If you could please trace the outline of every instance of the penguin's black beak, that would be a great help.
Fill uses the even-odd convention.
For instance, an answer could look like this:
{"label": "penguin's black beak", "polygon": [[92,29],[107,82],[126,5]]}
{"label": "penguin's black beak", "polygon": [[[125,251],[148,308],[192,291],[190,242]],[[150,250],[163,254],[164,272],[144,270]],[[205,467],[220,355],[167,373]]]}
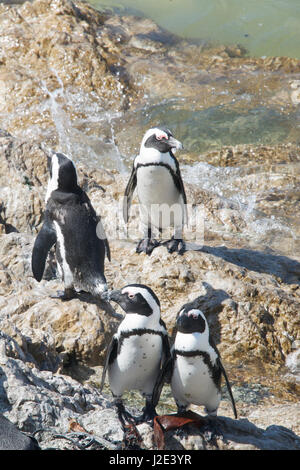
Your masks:
{"label": "penguin's black beak", "polygon": [[114,302],[119,303],[122,299],[123,298],[121,290],[112,290],[108,295],[109,300]]}
{"label": "penguin's black beak", "polygon": [[179,150],[184,148],[182,143],[178,140],[176,139],[172,136],[170,136],[168,142],[169,146],[173,149]]}

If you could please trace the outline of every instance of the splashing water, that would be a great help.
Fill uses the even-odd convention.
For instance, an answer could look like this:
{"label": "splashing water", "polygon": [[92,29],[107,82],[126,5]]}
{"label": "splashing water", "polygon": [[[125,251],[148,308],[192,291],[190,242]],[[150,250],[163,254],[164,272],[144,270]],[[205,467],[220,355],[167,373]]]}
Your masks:
{"label": "splashing water", "polygon": [[[55,75],[59,85],[54,91],[50,91],[43,80],[41,86],[43,90],[47,94],[48,98],[43,107],[49,109],[54,123],[57,135],[57,146],[56,150],[67,154],[75,161],[79,161],[88,166],[96,164],[111,169],[116,169],[121,172],[125,171],[124,161],[116,143],[114,128],[114,121],[121,116],[121,112],[107,112],[101,105],[99,98],[95,95],[91,96],[81,91],[65,90],[63,83],[56,71],[52,70]],[[74,114],[78,113],[78,117],[71,119],[69,109],[71,106]],[[88,119],[80,115],[84,109],[84,114],[88,115]]]}
{"label": "splashing water", "polygon": [[68,155],[72,155],[72,142],[70,134],[70,129],[72,129],[71,123],[68,115],[63,108],[62,104],[60,104],[60,101],[64,100],[64,87],[63,83],[56,72],[52,70],[54,72],[58,82],[60,86],[52,92],[49,91],[45,82],[42,80],[42,88],[47,94],[49,98],[49,106],[53,121],[56,127],[58,138],[58,146],[57,150],[67,154]]}

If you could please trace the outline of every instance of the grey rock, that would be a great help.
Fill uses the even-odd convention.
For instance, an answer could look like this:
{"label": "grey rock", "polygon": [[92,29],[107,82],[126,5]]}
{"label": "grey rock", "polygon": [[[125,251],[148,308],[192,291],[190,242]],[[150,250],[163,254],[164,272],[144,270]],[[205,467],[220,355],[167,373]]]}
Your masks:
{"label": "grey rock", "polygon": [[[70,377],[46,371],[42,371],[26,360],[26,355],[21,353],[17,344],[14,349],[19,352],[17,359],[12,347],[13,340],[6,335],[1,335],[0,342],[0,431],[1,433],[1,416],[10,421],[8,437],[8,442],[2,440],[2,445],[8,448],[17,448],[36,445],[35,439],[42,450],[51,449],[69,450],[74,449],[97,449],[120,450],[125,448],[126,437],[117,418],[111,396],[101,395],[97,389],[89,385],[84,386]],[[217,422],[221,437],[214,441],[206,428],[200,429],[193,427],[167,432],[165,436],[166,450],[193,449],[278,449],[300,449],[300,438],[290,429],[284,426],[275,424],[268,425],[265,429],[245,418],[235,420],[219,415]],[[154,449],[153,440],[153,428],[145,423],[136,427],[141,439],[139,445],[141,449]],[[268,416],[268,420],[272,419],[272,407],[265,410],[263,407],[257,410],[256,420]],[[130,408],[132,414],[138,414],[138,410]],[[294,411],[290,409],[297,420],[295,404]]]}
{"label": "grey rock", "polygon": [[68,437],[71,421],[80,422],[88,431],[92,431],[96,440],[98,434],[98,438],[102,443],[106,443],[108,448],[115,448],[115,442],[122,441],[122,432],[114,410],[108,400],[99,394],[97,390],[91,387],[85,387],[78,382],[67,376],[54,374],[48,371],[41,371],[32,364],[9,356],[11,348],[10,343],[14,341],[6,335],[2,335],[0,339],[0,412],[23,432],[30,433],[33,437],[34,433],[42,449],[49,448],[59,441],[59,448],[68,446],[68,439],[63,439],[62,435]]}

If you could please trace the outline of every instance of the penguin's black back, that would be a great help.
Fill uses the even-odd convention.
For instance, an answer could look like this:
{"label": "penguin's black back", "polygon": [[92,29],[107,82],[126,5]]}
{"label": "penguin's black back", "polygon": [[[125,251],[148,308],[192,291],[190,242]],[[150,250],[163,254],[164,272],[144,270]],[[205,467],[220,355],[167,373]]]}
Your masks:
{"label": "penguin's black back", "polygon": [[71,270],[81,276],[83,281],[98,274],[103,274],[105,253],[105,242],[97,236],[97,226],[100,219],[97,216],[86,193],[78,187],[72,192],[68,192],[57,190],[52,192],[47,207],[50,219],[58,224],[63,236],[66,259],[69,265]]}

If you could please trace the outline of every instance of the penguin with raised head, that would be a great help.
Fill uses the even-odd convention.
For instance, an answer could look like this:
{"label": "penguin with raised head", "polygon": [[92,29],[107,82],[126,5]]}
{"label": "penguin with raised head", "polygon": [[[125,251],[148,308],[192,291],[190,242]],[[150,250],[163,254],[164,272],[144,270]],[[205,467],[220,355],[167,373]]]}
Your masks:
{"label": "penguin with raised head", "polygon": [[159,246],[159,242],[153,237],[154,230],[161,231],[172,226],[174,231],[171,239],[164,243],[170,253],[175,252],[183,254],[185,247],[182,237],[183,225],[187,222],[186,205],[187,200],[178,162],[174,155],[174,150],[183,148],[182,143],[175,139],[169,129],[156,127],[149,129],[145,134],[142,140],[139,155],[135,158],[130,178],[125,191],[123,203],[123,216],[127,224],[129,216],[129,209],[135,188],[137,190],[140,213],[140,219],[144,234],[144,238],[139,242],[136,248],[137,253],[145,252],[149,256],[155,247]]}
{"label": "penguin with raised head", "polygon": [[81,290],[90,293],[94,296],[100,297],[103,292],[107,290],[107,285],[104,270],[105,252],[110,261],[110,254],[109,245],[100,218],[96,213],[87,195],[78,185],[76,167],[72,160],[62,153],[54,153],[49,160],[50,174],[46,197],[46,207],[43,225],[35,240],[32,255],[32,271],[35,279],[40,282],[44,272],[47,256],[52,246],[56,243],[56,257],[59,271],[62,277],[65,288],[63,294],[59,296],[62,300],[69,300],[77,296],[77,291]]}
{"label": "penguin with raised head", "polygon": [[237,418],[237,413],[234,399],[232,394],[231,387],[224,368],[222,364],[220,355],[210,333],[207,321],[202,311],[196,308],[195,309],[192,303],[183,306],[176,320],[176,334],[174,343],[171,350],[171,356],[163,371],[161,372],[154,390],[154,399],[158,401],[163,382],[165,381],[170,383],[173,396],[177,406],[179,414],[185,413],[190,405],[195,405],[204,406],[206,411],[209,416],[216,416],[221,399],[221,384],[222,376],[224,376],[227,387],[230,397],[235,418]]}
{"label": "penguin with raised head", "polygon": [[[103,370],[100,390],[104,385],[107,372],[111,391],[117,408],[120,423],[124,424],[126,420],[140,422],[152,420],[156,414],[155,408],[158,402],[152,400],[153,390],[159,374],[162,368],[170,356],[168,333],[160,314],[160,302],[153,290],[143,284],[130,284],[119,290],[110,291],[109,299],[120,305],[126,314],[111,342],[108,348],[105,364]],[[142,416],[138,418],[134,418],[127,412],[123,403],[122,396],[126,390],[138,390],[145,398],[145,405]]]}

